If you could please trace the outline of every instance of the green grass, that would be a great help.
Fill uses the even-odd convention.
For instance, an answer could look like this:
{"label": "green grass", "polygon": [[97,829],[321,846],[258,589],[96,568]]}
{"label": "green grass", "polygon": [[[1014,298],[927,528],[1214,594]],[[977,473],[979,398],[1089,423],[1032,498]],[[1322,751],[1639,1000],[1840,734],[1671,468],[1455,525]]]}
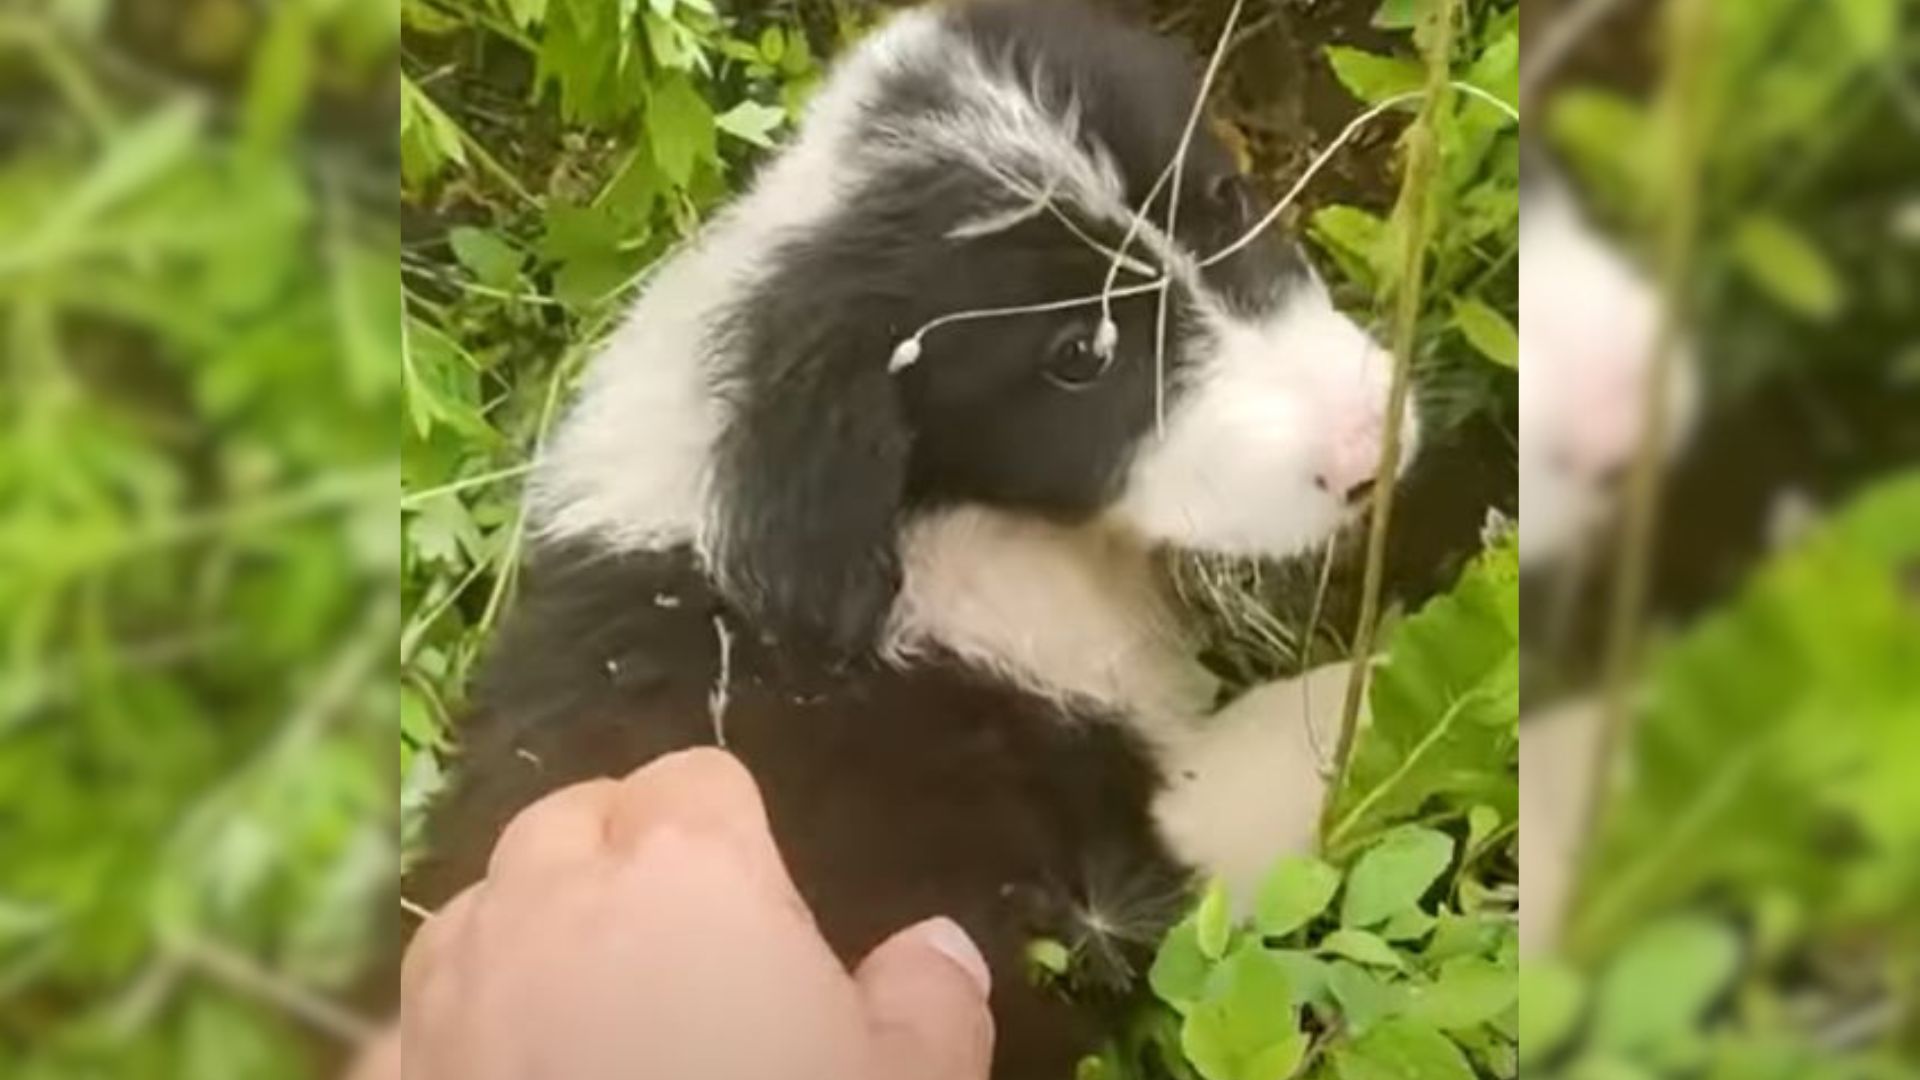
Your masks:
{"label": "green grass", "polygon": [[15,1077],[314,1075],[315,1046],[337,1051],[366,1028],[340,1000],[372,950],[396,860],[391,763],[395,693],[386,666],[400,616],[392,511],[399,446],[389,419],[399,410],[390,139],[378,92],[396,37],[380,2],[286,3],[267,8],[186,2],[156,22],[150,5],[50,3],[0,14],[0,76],[8,102],[9,154],[0,166],[0,581],[0,1073]]}

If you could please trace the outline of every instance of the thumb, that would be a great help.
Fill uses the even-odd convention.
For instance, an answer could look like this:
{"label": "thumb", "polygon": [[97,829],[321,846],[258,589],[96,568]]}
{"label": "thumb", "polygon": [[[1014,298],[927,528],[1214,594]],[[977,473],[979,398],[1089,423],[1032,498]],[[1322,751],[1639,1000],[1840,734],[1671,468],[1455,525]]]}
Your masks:
{"label": "thumb", "polygon": [[869,954],[854,974],[874,1038],[874,1076],[880,1080],[909,1076],[926,1080],[988,1080],[995,1032],[987,1001],[992,980],[986,959],[960,926],[948,918],[934,918],[897,933]]}

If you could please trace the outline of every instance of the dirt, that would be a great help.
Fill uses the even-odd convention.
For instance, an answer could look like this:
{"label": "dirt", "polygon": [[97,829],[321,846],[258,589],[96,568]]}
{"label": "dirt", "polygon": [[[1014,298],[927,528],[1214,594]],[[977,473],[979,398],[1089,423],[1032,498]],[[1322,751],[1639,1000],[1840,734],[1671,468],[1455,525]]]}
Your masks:
{"label": "dirt", "polygon": [[[1372,27],[1371,18],[1379,0],[1248,0],[1234,37],[1222,86],[1216,94],[1217,114],[1243,137],[1253,171],[1276,196],[1286,189],[1362,108],[1336,79],[1323,53],[1327,45],[1339,44],[1390,52],[1395,37]],[[1395,189],[1391,152],[1401,124],[1390,119],[1361,132],[1343,153],[1331,160],[1301,198],[1300,214],[1328,201],[1342,201],[1381,209],[1391,203]],[[1205,56],[1214,48],[1232,5],[1231,0],[1114,0],[1119,5],[1144,14],[1158,30],[1191,40],[1196,55]]]}

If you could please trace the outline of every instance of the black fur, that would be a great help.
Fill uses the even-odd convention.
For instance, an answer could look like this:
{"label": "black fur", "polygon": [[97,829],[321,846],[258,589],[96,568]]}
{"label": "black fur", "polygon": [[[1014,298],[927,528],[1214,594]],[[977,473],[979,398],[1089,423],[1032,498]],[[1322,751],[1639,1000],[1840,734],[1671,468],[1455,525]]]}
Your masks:
{"label": "black fur", "polygon": [[[1145,807],[1159,780],[1142,747],[1108,716],[1060,714],[1055,707],[958,664],[938,659],[901,672],[867,661],[830,673],[815,665],[789,663],[735,623],[726,724],[728,744],[763,788],[779,846],[831,945],[851,963],[899,928],[938,914],[953,916],[979,942],[993,966],[1000,1080],[1063,1080],[1093,1037],[1088,1014],[1026,981],[1023,950],[1037,934],[1077,941],[1089,887],[1116,876],[1151,901],[1134,929],[1147,938],[1176,910],[1150,905],[1153,897],[1178,902],[1185,875],[1156,840]],[[665,753],[715,742],[707,701],[718,674],[718,619],[737,620],[682,550],[612,557],[568,549],[549,553],[529,571],[527,598],[504,629],[480,695],[485,704],[464,729],[459,785],[436,810],[435,850],[411,876],[411,898],[436,905],[482,875],[492,843],[509,817],[549,790],[583,779],[623,773]]]}

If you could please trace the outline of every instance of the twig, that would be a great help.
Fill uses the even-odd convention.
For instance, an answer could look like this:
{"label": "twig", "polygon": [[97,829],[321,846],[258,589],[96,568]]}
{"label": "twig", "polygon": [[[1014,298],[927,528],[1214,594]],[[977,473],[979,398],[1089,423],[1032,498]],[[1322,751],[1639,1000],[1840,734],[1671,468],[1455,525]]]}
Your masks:
{"label": "twig", "polygon": [[224,945],[203,938],[191,937],[172,945],[171,953],[187,966],[244,995],[263,1000],[316,1029],[343,1042],[356,1045],[368,1042],[378,1034],[379,1028],[373,1022],[259,964],[252,959]]}
{"label": "twig", "polygon": [[713,621],[718,643],[718,671],[709,698],[709,713],[717,747],[728,749],[725,719],[730,700],[732,673],[732,634],[724,619],[716,614]]}
{"label": "twig", "polygon": [[[1165,229],[1169,243],[1177,244],[1180,201],[1185,178],[1186,159],[1205,112],[1206,100],[1217,79],[1245,5],[1245,0],[1234,0],[1197,94],[1197,98],[1171,163],[1172,170]],[[1166,353],[1172,289],[1162,290],[1157,299],[1155,334],[1155,411],[1156,433],[1165,438],[1165,405]],[[1143,205],[1142,214],[1148,209]]]}
{"label": "twig", "polygon": [[[475,631],[482,637],[489,633],[503,611],[505,602],[517,580],[521,555],[529,522],[528,502],[522,500],[506,545],[496,563],[500,568]],[[590,351],[598,351],[597,333],[588,336],[584,345],[577,344],[556,366],[549,379],[536,427],[534,452],[529,459],[536,461],[558,413],[560,399],[574,372]]]}
{"label": "twig", "polygon": [[1310,749],[1314,756],[1317,769],[1324,775],[1329,771],[1330,764],[1319,744],[1319,736],[1311,719],[1312,711],[1310,681],[1307,676],[1333,566],[1338,536],[1328,538],[1313,600],[1298,648],[1302,697],[1302,714]]}
{"label": "twig", "polygon": [[461,479],[433,487],[403,494],[399,502],[399,509],[404,510],[416,509],[435,498],[468,490],[523,476],[535,467],[533,462],[527,461],[516,465]]}
{"label": "twig", "polygon": [[1693,264],[1699,206],[1705,58],[1712,47],[1711,4],[1705,0],[1676,0],[1669,25],[1669,58],[1660,104],[1672,141],[1670,190],[1660,234],[1662,305],[1651,368],[1644,391],[1646,416],[1631,471],[1604,656],[1601,726],[1588,780],[1589,793],[1581,831],[1581,860],[1590,860],[1597,847],[1595,839],[1610,798],[1616,763],[1630,729],[1642,618],[1651,566],[1651,552],[1663,479],[1661,467],[1674,358],[1679,343],[1682,300]]}
{"label": "twig", "polygon": [[1421,90],[1394,95],[1377,103],[1355,117],[1309,165],[1286,194],[1268,212],[1264,217],[1234,242],[1201,260],[1200,269],[1206,269],[1233,256],[1253,243],[1268,229],[1272,227],[1318,173],[1346,143],[1350,141],[1369,122],[1392,108],[1429,96],[1429,91]]}
{"label": "twig", "polygon": [[1407,156],[1398,209],[1405,219],[1394,329],[1393,368],[1374,493],[1359,614],[1331,781],[1322,810],[1320,826],[1322,848],[1327,846],[1334,829],[1334,810],[1349,771],[1376,638],[1388,538],[1402,446],[1402,434],[1424,281],[1425,253],[1431,226],[1430,191],[1439,161],[1435,126],[1443,108],[1449,104],[1449,67],[1459,0],[1439,0],[1428,13],[1432,32],[1427,47],[1427,84],[1421,111],[1407,132]]}

